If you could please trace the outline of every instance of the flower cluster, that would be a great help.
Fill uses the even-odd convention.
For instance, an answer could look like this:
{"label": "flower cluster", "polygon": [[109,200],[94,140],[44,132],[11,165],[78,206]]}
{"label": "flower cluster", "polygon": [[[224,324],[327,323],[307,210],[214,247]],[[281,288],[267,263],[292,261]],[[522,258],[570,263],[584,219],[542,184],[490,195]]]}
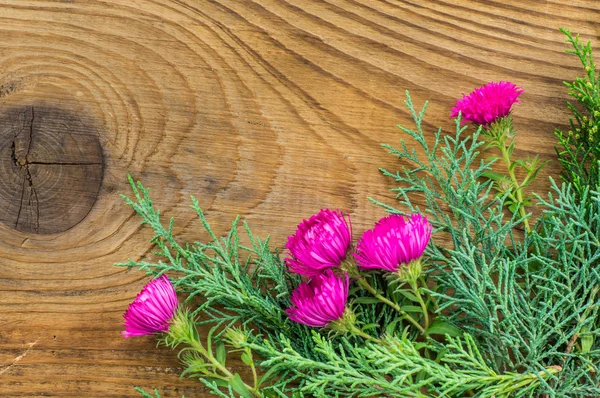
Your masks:
{"label": "flower cluster", "polygon": [[[366,231],[358,242],[356,251],[352,254],[351,233],[350,224],[339,210],[330,210],[326,209],[299,224],[295,235],[289,236],[287,248],[290,254],[286,261],[289,271],[312,279],[302,283],[293,293],[291,298],[292,306],[286,310],[291,320],[313,327],[328,327],[339,330],[341,324],[344,332],[352,331],[352,325],[346,320],[354,318],[347,305],[350,280],[349,269],[356,268],[363,271],[377,270],[404,275],[407,269],[417,268],[420,275],[421,265],[414,265],[421,257],[430,239],[432,227],[425,217],[417,213],[407,219],[403,216],[395,214],[381,219],[372,230]],[[356,259],[357,265],[351,264],[352,259]]]}
{"label": "flower cluster", "polygon": [[[334,328],[343,325],[344,332],[351,331],[352,325],[344,320],[353,319],[353,315],[348,306],[348,296],[351,279],[357,278],[361,287],[365,288],[386,303],[395,306],[367,284],[360,272],[381,271],[395,275],[399,281],[409,283],[423,307],[423,315],[427,318],[426,305],[422,302],[416,282],[422,271],[421,258],[430,240],[432,227],[426,217],[420,214],[413,214],[408,217],[393,214],[379,220],[372,229],[364,232],[353,249],[350,217],[339,210],[324,209],[299,224],[294,235],[289,236],[286,246],[289,254],[285,261],[289,272],[308,278],[294,290],[290,299],[292,305],[286,311],[291,320],[308,326]],[[148,284],[125,313],[125,337],[136,336],[168,331],[170,322],[174,319],[178,306],[175,290],[165,275]],[[465,122],[474,122],[487,128],[510,114],[511,108],[523,91],[511,82],[490,82],[458,100],[452,111],[452,117],[461,113]]]}

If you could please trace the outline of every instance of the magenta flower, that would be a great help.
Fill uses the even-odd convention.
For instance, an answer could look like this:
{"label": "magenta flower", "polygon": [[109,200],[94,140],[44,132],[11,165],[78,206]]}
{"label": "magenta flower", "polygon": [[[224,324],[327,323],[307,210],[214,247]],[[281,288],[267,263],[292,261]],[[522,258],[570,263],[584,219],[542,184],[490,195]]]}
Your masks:
{"label": "magenta flower", "polygon": [[347,300],[348,299],[349,277],[347,273],[342,277],[337,277],[331,269],[327,269],[324,273],[316,276],[309,282],[302,282],[292,294],[291,300],[292,304],[286,311],[292,321],[304,324],[313,327],[324,327],[333,322],[343,318]]}
{"label": "magenta flower", "polygon": [[472,122],[485,126],[490,124],[499,118],[506,116],[510,113],[512,105],[519,102],[517,98],[523,91],[521,88],[510,82],[499,81],[501,82],[491,82],[481,87],[476,89],[468,95],[463,94],[463,98],[458,101],[452,111],[451,117],[456,117],[461,111],[463,123]]}
{"label": "magenta flower", "polygon": [[392,272],[398,271],[402,265],[407,265],[421,257],[430,239],[432,228],[426,217],[419,214],[413,214],[408,222],[402,215],[393,214],[378,221],[373,229],[366,231],[358,241],[355,256],[360,269],[380,269]]}
{"label": "magenta flower", "polygon": [[288,242],[286,246],[292,257],[284,259],[290,271],[304,276],[311,277],[318,275],[328,268],[339,266],[346,257],[351,243],[351,227],[341,211],[325,209],[307,220],[303,220],[298,226],[296,233],[288,238]]}
{"label": "magenta flower", "polygon": [[124,324],[125,330],[121,332],[125,338],[153,334],[159,332],[167,332],[171,321],[175,314],[178,306],[178,302],[175,290],[167,276],[164,275],[149,282],[137,296],[127,309],[123,316],[125,320]]}

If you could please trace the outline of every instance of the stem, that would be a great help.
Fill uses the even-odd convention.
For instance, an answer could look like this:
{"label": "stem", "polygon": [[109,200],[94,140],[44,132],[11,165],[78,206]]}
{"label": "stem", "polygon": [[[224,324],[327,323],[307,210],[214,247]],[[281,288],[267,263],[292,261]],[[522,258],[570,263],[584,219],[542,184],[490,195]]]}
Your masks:
{"label": "stem", "polygon": [[[220,363],[213,357],[212,353],[209,353],[199,342],[194,339],[190,339],[187,343],[191,346],[203,356],[209,360],[212,366],[213,366],[223,374],[230,380],[234,378],[234,376],[225,366]],[[259,398],[263,396],[256,389],[244,383],[247,389],[255,396]]]}
{"label": "stem", "polygon": [[[567,345],[563,359],[565,362],[568,355],[579,338],[581,330],[579,330],[581,325],[587,318],[592,307],[590,305],[584,312],[581,318],[578,319],[578,323],[576,327],[577,328],[577,332],[573,334]],[[595,297],[598,292],[600,288],[596,287],[593,290],[590,296],[590,301],[594,301]]]}
{"label": "stem", "polygon": [[[253,379],[254,389],[258,390],[258,376],[257,374],[255,365],[253,360],[251,360],[250,367],[251,365],[251,370],[253,375]],[[252,352],[250,349],[246,348],[246,351],[247,355],[251,357],[252,356]]]}
{"label": "stem", "polygon": [[351,329],[351,331],[355,334],[364,338],[367,340],[378,341],[377,339],[371,336],[360,329],[353,325]]}
{"label": "stem", "polygon": [[[428,299],[426,303],[427,304],[431,303],[434,307],[434,314],[439,308],[439,306],[436,300],[435,301],[432,295],[429,295]],[[422,274],[419,278],[419,280],[421,283],[423,287],[428,287],[427,283],[423,275]]]}
{"label": "stem", "polygon": [[[562,371],[562,367],[557,365],[553,365],[548,367],[541,371],[530,374],[522,374],[510,375],[506,374],[483,378],[483,380],[499,383],[507,381],[514,380],[507,388],[505,391],[509,393],[516,391],[520,388],[535,383],[539,383],[540,378],[544,380],[548,379],[549,377],[558,373]],[[516,381],[515,376],[521,379],[520,381]]]}
{"label": "stem", "polygon": [[427,306],[424,301],[420,292],[419,289],[418,285],[416,281],[409,281],[409,285],[410,285],[413,292],[417,298],[423,312],[424,319],[425,325],[425,330],[427,330],[429,326],[429,318]]}
{"label": "stem", "polygon": [[429,319],[428,310],[426,305],[419,291],[419,288],[417,282],[417,281],[412,280],[414,281],[409,281],[409,285],[410,285],[413,291],[413,292],[417,298],[423,312],[424,319],[425,325],[424,329],[427,330],[429,326]]}
{"label": "stem", "polygon": [[566,356],[567,355],[570,353],[575,343],[579,337],[578,333],[575,333],[568,342],[567,347],[565,351],[565,355],[564,360],[566,360]]}
{"label": "stem", "polygon": [[358,280],[358,284],[362,287],[368,291],[376,298],[380,301],[390,306],[399,312],[406,319],[416,327],[418,328],[422,335],[425,333],[425,329],[413,318],[404,311],[395,303],[378,293],[376,289],[369,284],[364,277],[359,279]]}
{"label": "stem", "polygon": [[516,178],[514,171],[515,170],[510,167],[512,163],[507,149],[503,141],[499,146],[504,161],[507,166],[510,178],[515,188],[516,201],[518,202],[519,206],[519,212],[523,219],[523,223],[527,233],[530,233],[531,231],[524,204],[522,188],[518,188],[520,184]]}

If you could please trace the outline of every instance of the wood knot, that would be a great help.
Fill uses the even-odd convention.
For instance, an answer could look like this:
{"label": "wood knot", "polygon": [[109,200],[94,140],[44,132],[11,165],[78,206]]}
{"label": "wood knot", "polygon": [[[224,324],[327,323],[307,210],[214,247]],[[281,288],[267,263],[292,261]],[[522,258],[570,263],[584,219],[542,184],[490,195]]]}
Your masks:
{"label": "wood knot", "polygon": [[43,105],[34,105],[25,107],[4,109],[0,114],[0,222],[19,231],[40,234],[50,234],[66,231],[84,219],[96,201],[102,183],[103,167],[102,150],[94,123],[81,115],[64,110]]}

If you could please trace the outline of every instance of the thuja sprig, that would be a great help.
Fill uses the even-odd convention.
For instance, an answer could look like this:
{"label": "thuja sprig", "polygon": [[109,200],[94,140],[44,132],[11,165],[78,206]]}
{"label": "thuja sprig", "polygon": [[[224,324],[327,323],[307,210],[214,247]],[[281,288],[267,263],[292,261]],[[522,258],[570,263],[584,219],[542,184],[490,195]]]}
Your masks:
{"label": "thuja sprig", "polygon": [[[299,391],[320,397],[337,396],[353,396],[444,397],[460,397],[471,396],[473,392],[482,397],[498,397],[527,396],[547,380],[551,380],[562,370],[558,365],[529,372],[498,373],[486,363],[474,339],[468,335],[458,339],[447,335],[447,344],[414,343],[406,334],[399,336],[386,336],[376,342],[368,342],[362,346],[353,345],[347,340],[336,344],[314,333],[315,348],[325,357],[323,361],[315,361],[294,350],[288,341],[284,341],[284,348],[274,347],[267,341],[258,339],[244,343],[264,358],[261,366],[292,372],[300,383]],[[421,355],[421,349],[425,346],[438,353],[438,359],[431,359]],[[285,390],[285,383],[281,381],[280,387]]]}
{"label": "thuja sprig", "polygon": [[570,94],[590,110],[596,110],[600,96],[599,77],[596,72],[596,66],[594,62],[592,49],[590,40],[584,45],[580,40],[579,34],[573,37],[570,30],[562,28],[560,29],[567,37],[567,42],[573,45],[573,50],[566,50],[566,52],[577,56],[580,60],[585,70],[586,74],[586,78],[576,78],[575,82],[571,83],[565,82],[565,84],[570,90]]}
{"label": "thuja sprig", "polygon": [[[204,315],[198,323],[221,325],[224,329],[235,324],[253,324],[260,333],[270,334],[274,330],[283,331],[294,337],[299,349],[303,347],[309,351],[305,343],[310,341],[310,329],[289,320],[284,308],[289,307],[291,294],[301,281],[299,277],[288,272],[277,251],[271,249],[269,239],[261,239],[253,235],[248,225],[240,222],[239,217],[234,220],[229,231],[222,237],[218,237],[208,222],[196,199],[192,198],[193,208],[210,238],[208,242],[179,243],[173,235],[174,220],[170,219],[167,226],[163,225],[160,211],[154,208],[148,189],[129,176],[134,198],[122,197],[140,216],[143,224],[149,225],[156,233],[151,241],[159,249],[154,253],[159,256],[158,262],[149,262],[142,259],[116,265],[140,269],[153,276],[159,276],[167,272],[180,276],[173,280],[178,290],[187,295],[185,302],[191,305],[194,298],[198,296],[204,299],[192,312]],[[240,233],[245,233],[251,245],[245,246],[240,243]]]}
{"label": "thuja sprig", "polygon": [[[394,189],[401,204],[410,212],[419,211],[409,195],[417,191],[422,194],[427,205],[427,214],[434,227],[434,238],[426,250],[429,274],[437,283],[437,290],[430,293],[438,298],[439,308],[438,317],[472,336],[485,363],[497,376],[522,373],[526,368],[529,375],[522,380],[539,380],[534,383],[523,385],[513,380],[503,386],[517,386],[510,397],[548,396],[581,397],[600,396],[599,377],[600,343],[595,337],[600,331],[600,320],[596,296],[600,278],[597,268],[600,263],[600,194],[588,186],[580,199],[569,184],[561,187],[552,182],[552,193],[545,199],[538,197],[543,214],[535,230],[522,241],[515,237],[513,230],[520,222],[518,215],[507,216],[503,210],[507,195],[492,196],[491,180],[481,179],[491,168],[492,161],[480,160],[480,151],[486,144],[479,131],[469,136],[457,118],[455,134],[443,136],[440,129],[433,136],[433,145],[428,142],[429,134],[423,131],[421,122],[424,112],[416,112],[408,96],[407,103],[415,119],[416,129],[402,128],[422,149],[421,154],[409,149],[402,139],[399,150],[387,145],[390,152],[403,160],[404,169],[395,173],[382,171],[401,185]],[[449,247],[436,241],[436,233],[445,233]],[[394,207],[377,202],[393,213],[401,212]],[[495,393],[508,392],[492,383]],[[473,393],[487,396],[481,386]],[[585,341],[579,341],[580,333],[586,336]]]}

